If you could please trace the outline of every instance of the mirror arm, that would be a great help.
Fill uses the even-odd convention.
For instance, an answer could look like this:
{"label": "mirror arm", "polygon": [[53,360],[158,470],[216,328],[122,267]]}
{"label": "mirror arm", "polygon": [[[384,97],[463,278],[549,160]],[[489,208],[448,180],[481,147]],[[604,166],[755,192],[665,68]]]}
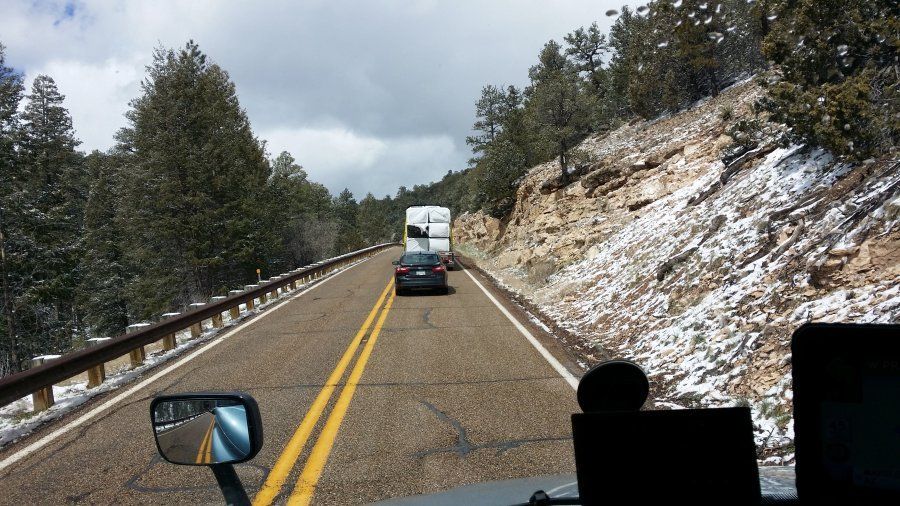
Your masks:
{"label": "mirror arm", "polygon": [[209,466],[214,474],[228,506],[250,506],[251,502],[239,478],[236,473],[232,464],[217,464]]}

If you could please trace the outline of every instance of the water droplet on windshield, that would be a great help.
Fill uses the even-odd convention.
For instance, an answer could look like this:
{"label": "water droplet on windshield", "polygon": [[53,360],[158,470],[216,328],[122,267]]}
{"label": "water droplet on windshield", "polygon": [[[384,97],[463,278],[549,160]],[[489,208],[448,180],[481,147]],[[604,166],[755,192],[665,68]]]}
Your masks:
{"label": "water droplet on windshield", "polygon": [[831,119],[830,115],[826,114],[822,117],[822,122],[824,123],[828,123],[832,120]]}
{"label": "water droplet on windshield", "polygon": [[773,21],[777,19],[778,17],[778,15],[776,14],[772,14],[768,16],[767,15],[767,19],[770,21]]}
{"label": "water droplet on windshield", "polygon": [[636,11],[639,13],[643,13],[649,10],[649,9],[646,5],[642,5],[638,7],[637,7]]}
{"label": "water droplet on windshield", "polygon": [[704,22],[704,24],[708,24],[712,21],[713,17],[714,16],[709,16]]}
{"label": "water droplet on windshield", "polygon": [[619,14],[619,13],[620,12],[615,9],[610,9],[605,12],[605,15],[609,17],[616,16]]}
{"label": "water droplet on windshield", "polygon": [[664,48],[668,46],[668,41],[663,41],[656,46],[659,48]]}
{"label": "water droplet on windshield", "polygon": [[699,8],[704,10],[707,9],[708,3],[704,2],[698,6]]}
{"label": "water droplet on windshield", "polygon": [[737,27],[735,26],[731,26],[727,28],[726,31],[730,32],[734,32],[735,31]]}
{"label": "water droplet on windshield", "polygon": [[673,4],[674,7],[676,8],[680,8],[682,4],[682,0],[676,0]]}
{"label": "water droplet on windshield", "polygon": [[845,123],[843,127],[844,131],[848,131],[852,128],[851,127],[849,123]]}
{"label": "water droplet on windshield", "polygon": [[843,56],[847,54],[849,49],[847,45],[840,45],[837,47],[837,51],[839,56]]}

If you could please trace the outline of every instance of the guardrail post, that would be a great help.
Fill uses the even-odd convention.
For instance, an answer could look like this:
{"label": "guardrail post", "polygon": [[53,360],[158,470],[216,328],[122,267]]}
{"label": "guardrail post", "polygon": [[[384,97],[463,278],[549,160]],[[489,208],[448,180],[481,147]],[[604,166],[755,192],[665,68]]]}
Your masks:
{"label": "guardrail post", "polygon": [[[177,346],[176,335],[174,332],[165,336],[164,335],[162,342],[164,351],[169,351],[175,349]],[[165,320],[173,318],[180,315],[180,312],[171,312],[169,313],[164,313],[161,317]]]}
{"label": "guardrail post", "polygon": [[[213,328],[224,328],[224,323],[222,313],[217,313],[211,317]],[[211,298],[210,303],[213,304],[217,303],[227,298],[223,296],[215,296]]]}
{"label": "guardrail post", "polygon": [[[278,299],[279,297],[279,290],[277,287],[268,293],[268,294],[270,298],[274,299]],[[267,280],[271,282],[279,280],[281,276],[274,276]]]}
{"label": "guardrail post", "polygon": [[[248,311],[252,311],[254,308],[255,304],[255,300],[256,299],[252,298],[246,302],[246,306]],[[245,285],[245,291],[249,291],[259,286],[257,285],[252,284],[250,285]]]}
{"label": "guardrail post", "polygon": [[[34,408],[34,412],[38,412],[43,411],[51,407],[55,403],[52,385],[32,393],[32,399]],[[30,362],[30,367],[36,367],[41,365],[48,361],[59,358],[59,355],[44,355],[42,356],[32,358]]]}
{"label": "guardrail post", "polygon": [[[129,352],[130,363],[132,368],[135,368],[141,366],[146,358],[145,347],[140,346]],[[130,334],[150,325],[149,323],[140,323],[129,325],[126,329],[126,334]]]}
{"label": "guardrail post", "polygon": [[[92,388],[100,386],[105,380],[105,364],[100,364],[96,366],[88,369],[88,382],[87,387]],[[85,343],[87,347],[93,347],[111,340],[108,336],[103,338],[91,338],[86,340]]]}
{"label": "guardrail post", "polygon": [[[240,305],[238,304],[233,307],[229,309],[229,315],[232,320],[237,320],[240,316]],[[234,295],[242,293],[242,290],[230,290],[228,295]]]}
{"label": "guardrail post", "polygon": [[[191,336],[193,338],[197,338],[201,336],[202,332],[202,321],[192,324],[190,328]],[[207,305],[204,303],[192,303],[188,306],[195,309],[202,306]]]}
{"label": "guardrail post", "polygon": [[[259,301],[260,305],[264,304],[268,301],[267,295],[269,295],[265,292],[258,296]],[[265,280],[261,280],[261,283],[270,281],[267,279]]]}

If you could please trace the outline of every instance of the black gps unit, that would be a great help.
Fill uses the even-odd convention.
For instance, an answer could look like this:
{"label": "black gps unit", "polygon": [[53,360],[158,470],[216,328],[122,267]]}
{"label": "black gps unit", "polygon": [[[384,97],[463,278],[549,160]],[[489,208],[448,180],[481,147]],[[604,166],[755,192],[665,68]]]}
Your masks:
{"label": "black gps unit", "polygon": [[900,325],[806,324],[793,334],[792,345],[797,493],[801,504],[900,504]]}

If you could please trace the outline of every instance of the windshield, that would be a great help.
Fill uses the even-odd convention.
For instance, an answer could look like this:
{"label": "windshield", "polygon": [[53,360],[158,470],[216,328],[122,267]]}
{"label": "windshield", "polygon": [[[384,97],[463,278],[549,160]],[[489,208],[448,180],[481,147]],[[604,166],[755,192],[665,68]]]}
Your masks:
{"label": "windshield", "polygon": [[[647,411],[734,407],[748,410],[756,461],[761,467],[796,464],[791,334],[807,322],[900,322],[900,169],[897,146],[900,135],[900,8],[895,0],[657,0],[641,3],[588,0],[309,2],[105,2],[3,0],[0,17],[0,482],[0,503],[214,503],[222,498],[213,472],[178,467],[161,457],[147,437],[149,402],[158,394],[241,391],[257,398],[266,437],[262,450],[236,470],[254,503],[357,504],[425,494],[506,479],[524,480],[552,476],[556,487],[571,484],[577,470],[571,414],[580,413],[576,387],[587,370],[610,359],[632,360],[649,376]],[[179,460],[210,463],[209,415],[184,429],[195,442]]]}
{"label": "windshield", "polygon": [[402,256],[400,262],[403,265],[416,266],[433,265],[441,263],[438,254],[418,253],[409,253]]}

